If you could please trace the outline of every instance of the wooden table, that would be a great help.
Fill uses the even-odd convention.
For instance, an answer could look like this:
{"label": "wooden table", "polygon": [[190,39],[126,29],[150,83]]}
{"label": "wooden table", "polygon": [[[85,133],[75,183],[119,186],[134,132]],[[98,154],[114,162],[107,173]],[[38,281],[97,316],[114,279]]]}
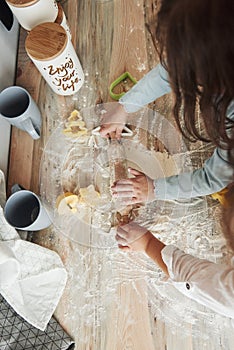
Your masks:
{"label": "wooden table", "polygon": [[[102,102],[113,101],[109,96],[108,89],[110,83],[127,70],[138,80],[159,61],[155,49],[152,34],[155,28],[154,24],[157,7],[157,2],[150,0],[123,0],[97,1],[93,0],[77,1],[63,1],[62,3],[72,32],[72,40],[84,69],[85,77],[85,83],[79,92],[74,97],[66,97],[55,95],[47,85],[33,64],[26,55],[24,45],[27,33],[21,29],[18,56],[18,66],[16,84],[25,87],[37,102],[43,116],[43,126],[41,139],[35,143],[27,134],[17,129],[13,129],[12,134],[9,172],[8,187],[17,182],[23,186],[36,192],[39,192],[39,169],[41,153],[51,132],[62,119],[66,118],[71,111],[75,108],[79,109],[97,104]],[[162,108],[168,108],[168,105]]]}
{"label": "wooden table", "polygon": [[[112,0],[108,1],[94,0],[69,0],[61,1],[71,29],[73,43],[82,64],[85,75],[85,83],[81,89],[76,95],[68,97],[59,96],[53,93],[27,56],[25,52],[24,44],[27,33],[22,29],[20,35],[16,84],[22,86],[28,90],[37,103],[41,111],[43,118],[42,132],[40,140],[34,141],[23,131],[13,128],[11,140],[8,185],[8,193],[13,184],[17,183],[39,194],[40,181],[39,176],[40,161],[43,150],[50,135],[57,125],[69,115],[72,110],[92,106],[102,102],[112,101],[108,92],[108,88],[111,82],[127,70],[138,80],[158,62],[153,35],[155,28],[155,17],[158,7],[158,1],[152,0]],[[111,299],[111,289],[109,296],[102,282],[108,279],[108,251],[106,252],[76,245],[58,232],[48,229],[33,235],[33,241],[58,252],[67,268],[69,276],[67,287],[56,311],[55,315],[63,326],[76,341],[76,350],[88,349],[97,350],[119,350],[130,349],[135,350],[178,349],[195,349],[192,344],[192,340],[188,338],[181,339],[167,331],[163,323],[153,317],[149,312],[144,276],[136,282],[135,287],[130,283],[119,283],[116,293],[117,298]],[[160,98],[157,104],[157,109],[162,111],[164,115],[169,114],[171,103],[170,97]],[[82,319],[87,315],[91,315],[91,319]],[[108,302],[101,299],[104,294]],[[84,310],[89,307],[93,309],[88,312]],[[121,270],[117,275],[121,280]],[[98,289],[102,293],[95,293]]]}

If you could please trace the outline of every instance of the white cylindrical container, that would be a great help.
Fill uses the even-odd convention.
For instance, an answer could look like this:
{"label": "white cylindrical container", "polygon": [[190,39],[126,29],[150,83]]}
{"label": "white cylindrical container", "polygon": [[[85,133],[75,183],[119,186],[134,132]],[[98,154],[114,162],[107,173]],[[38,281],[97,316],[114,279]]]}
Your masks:
{"label": "white cylindrical container", "polygon": [[71,36],[71,31],[67,22],[67,20],[64,12],[62,7],[59,2],[58,5],[58,14],[56,19],[55,22],[56,23],[60,24],[66,31],[68,35],[68,36],[71,40],[72,34]]}
{"label": "white cylindrical container", "polygon": [[29,31],[36,26],[44,22],[54,22],[58,15],[58,8],[57,4],[55,0],[6,0],[10,8],[20,24],[25,30]]}
{"label": "white cylindrical container", "polygon": [[69,37],[64,28],[60,25],[56,23],[43,23],[32,29],[26,39],[25,46],[27,53],[38,69],[46,81],[50,86],[54,92],[60,95],[73,95],[80,89],[84,82],[84,74],[79,60]]}

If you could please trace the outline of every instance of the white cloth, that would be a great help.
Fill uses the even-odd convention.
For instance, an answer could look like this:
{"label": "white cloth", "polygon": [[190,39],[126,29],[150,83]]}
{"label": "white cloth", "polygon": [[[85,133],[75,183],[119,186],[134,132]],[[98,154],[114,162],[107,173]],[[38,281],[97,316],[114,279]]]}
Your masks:
{"label": "white cloth", "polygon": [[204,259],[196,258],[171,245],[167,245],[162,251],[162,257],[164,262],[167,266],[171,282],[175,288],[188,297],[198,302],[199,303],[208,307],[214,311],[223,315],[234,319],[234,268],[232,267],[214,263]]}
{"label": "white cloth", "polygon": [[15,229],[8,225],[4,217],[2,208],[0,206],[0,293],[19,315],[32,325],[41,330],[45,329],[57,305],[65,287],[67,278],[67,274],[62,262],[57,253],[30,242],[24,241],[20,239]]}
{"label": "white cloth", "polygon": [[20,265],[13,252],[6,242],[1,242],[0,240],[0,286],[9,286],[14,283],[17,278],[18,278],[20,271]]}

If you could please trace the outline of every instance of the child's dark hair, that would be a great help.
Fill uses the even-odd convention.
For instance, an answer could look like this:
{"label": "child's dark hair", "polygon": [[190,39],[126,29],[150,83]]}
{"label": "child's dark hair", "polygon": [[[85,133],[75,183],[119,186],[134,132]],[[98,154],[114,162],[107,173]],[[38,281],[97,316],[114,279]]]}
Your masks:
{"label": "child's dark hair", "polygon": [[[227,118],[227,109],[234,96],[234,0],[163,0],[159,11],[156,32],[156,36],[161,63],[165,66],[168,72],[172,89],[175,95],[174,114],[177,124],[183,134],[192,141],[199,139],[206,141],[211,141],[216,145],[228,149],[234,148],[234,138],[229,129],[233,129],[234,123]],[[205,136],[200,132],[196,115],[197,102],[200,108],[201,115],[205,128]]]}

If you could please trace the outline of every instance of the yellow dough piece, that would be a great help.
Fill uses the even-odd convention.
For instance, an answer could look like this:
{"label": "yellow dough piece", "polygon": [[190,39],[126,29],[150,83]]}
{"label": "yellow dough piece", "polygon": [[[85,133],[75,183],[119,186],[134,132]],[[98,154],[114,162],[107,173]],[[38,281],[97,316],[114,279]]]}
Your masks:
{"label": "yellow dough piece", "polygon": [[76,120],[78,121],[74,121],[66,122],[65,124],[67,128],[68,126],[68,128],[73,126],[82,127],[80,128],[85,127],[85,122],[81,120]]}
{"label": "yellow dough piece", "polygon": [[88,132],[87,128],[85,127],[85,123],[82,119],[82,117],[77,110],[74,110],[70,115],[65,123],[65,128],[63,131],[64,134],[69,137],[80,137],[86,135]]}
{"label": "yellow dough piece", "polygon": [[73,125],[63,130],[63,132],[66,136],[75,137],[79,137],[87,134],[88,131],[87,128],[78,126],[77,125]]}
{"label": "yellow dough piece", "polygon": [[212,198],[218,200],[225,208],[232,207],[234,203],[234,187],[232,184],[231,186],[227,187],[220,191],[216,193],[211,194]]}
{"label": "yellow dough piece", "polygon": [[68,120],[69,122],[74,121],[82,121],[82,117],[79,112],[78,110],[73,110],[68,118]]}
{"label": "yellow dough piece", "polygon": [[89,185],[88,187],[84,188],[80,188],[79,192],[80,194],[80,200],[81,202],[86,204],[90,206],[97,206],[100,201],[100,193],[97,191],[95,189],[93,185]]}
{"label": "yellow dough piece", "polygon": [[57,209],[62,199],[64,199],[64,198],[69,196],[74,194],[71,192],[66,192],[61,194],[57,197],[56,202],[56,207]]}
{"label": "yellow dough piece", "polygon": [[[56,204],[59,215],[74,214],[77,212],[77,205],[79,201],[79,197],[77,195],[73,194],[69,194],[65,193],[64,195],[60,195],[57,199]],[[57,203],[58,201],[58,205],[57,207]]]}

